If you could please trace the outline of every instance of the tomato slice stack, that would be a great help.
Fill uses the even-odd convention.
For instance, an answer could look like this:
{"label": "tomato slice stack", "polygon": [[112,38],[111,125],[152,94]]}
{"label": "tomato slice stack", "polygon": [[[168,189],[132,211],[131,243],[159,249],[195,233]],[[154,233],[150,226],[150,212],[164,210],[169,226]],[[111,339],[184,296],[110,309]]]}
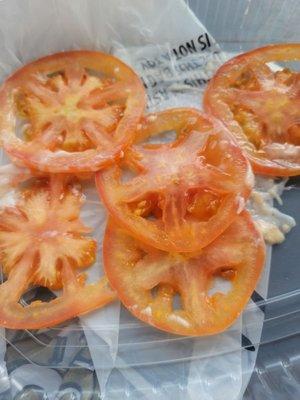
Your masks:
{"label": "tomato slice stack", "polygon": [[[136,317],[158,328],[172,333],[186,335],[207,335],[221,332],[234,322],[251,296],[263,266],[265,256],[264,241],[244,207],[252,188],[253,178],[249,162],[224,125],[194,109],[171,109],[144,117],[135,135],[135,143],[126,150],[124,158],[115,165],[95,174],[100,196],[112,216],[104,237],[104,264],[107,277],[123,303]],[[227,294],[220,292],[209,294],[218,278],[230,284],[231,288]],[[175,132],[175,138],[164,142],[164,133],[170,139],[170,132]],[[180,299],[180,305],[175,308],[174,299],[177,295]]]}
{"label": "tomato slice stack", "polygon": [[[17,194],[14,203],[0,208],[0,259],[5,280],[0,286],[0,326],[18,329],[35,329],[49,327],[100,307],[118,298],[139,319],[159,329],[181,335],[209,335],[221,332],[233,323],[243,310],[255,287],[264,264],[265,250],[263,238],[245,208],[254,183],[254,177],[249,159],[255,165],[254,158],[244,151],[234,136],[232,125],[192,108],[176,108],[145,115],[145,91],[138,77],[130,68],[114,57],[100,52],[74,51],[44,57],[25,66],[8,78],[0,89],[0,136],[2,145],[14,164],[2,167],[0,176],[7,174],[5,187],[13,187]],[[91,237],[91,230],[79,219],[84,197],[80,182],[84,179],[96,184],[100,199],[110,214],[103,244],[104,275],[98,282],[88,283],[86,274],[95,261],[99,244]],[[242,120],[251,100],[257,105],[256,90],[247,89],[247,96],[243,96],[244,87],[221,87],[216,93],[209,88],[206,97],[207,109],[214,103],[214,96],[224,95],[228,104],[238,107],[236,118]],[[271,99],[273,105],[284,92],[293,104],[297,77],[288,72],[275,77],[277,91]],[[56,292],[57,297],[48,302],[35,301],[26,302],[26,292],[37,285]],[[269,88],[270,67],[264,66],[255,70],[254,85],[261,79]],[[250,109],[255,118],[265,118],[273,128],[264,100],[256,109]],[[283,125],[294,119],[292,110]]]}

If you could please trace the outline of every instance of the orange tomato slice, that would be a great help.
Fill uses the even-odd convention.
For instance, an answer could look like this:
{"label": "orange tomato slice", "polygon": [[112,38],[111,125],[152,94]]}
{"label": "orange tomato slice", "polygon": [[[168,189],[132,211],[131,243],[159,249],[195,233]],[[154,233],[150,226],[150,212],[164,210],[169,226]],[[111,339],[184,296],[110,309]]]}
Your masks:
{"label": "orange tomato slice", "polygon": [[[81,192],[71,184],[66,185],[63,178],[52,176],[49,183],[43,179],[23,190],[22,194],[16,205],[4,208],[0,215],[0,244],[2,268],[7,280],[0,285],[0,326],[17,329],[35,329],[45,327],[49,327],[78,315],[102,306],[114,299],[115,295],[109,286],[105,277],[93,284],[86,284],[82,269],[87,268],[95,261],[96,253],[96,244],[95,240],[85,235],[91,231],[79,220],[79,213],[83,200]],[[47,287],[51,289],[62,289],[62,295],[49,302],[34,301],[30,305],[24,306],[19,303],[22,296],[32,285],[37,285]]]}
{"label": "orange tomato slice", "polygon": [[217,72],[210,82],[205,93],[204,100],[205,110],[222,120],[236,137],[240,145],[245,151],[251,162],[255,172],[266,175],[281,176],[291,176],[300,174],[300,73],[287,68],[272,70],[268,64],[272,62],[277,63],[300,60],[300,44],[279,44],[260,48],[238,56],[224,64]]}
{"label": "orange tomato slice", "polygon": [[[137,238],[153,246],[166,251],[185,252],[196,251],[206,246],[222,233],[242,210],[253,185],[252,172],[249,163],[224,126],[209,117],[193,109],[173,109],[146,116],[140,129],[136,133],[136,143],[128,149],[122,162],[106,170],[96,174],[96,181],[100,196],[113,218]],[[177,137],[170,142],[153,144],[145,143],[146,139],[154,139],[164,132],[175,130]]]}
{"label": "orange tomato slice", "polygon": [[[263,239],[257,230],[248,212],[243,211],[226,230],[218,238],[199,253],[190,254],[169,253],[161,251],[146,245],[130,236],[126,231],[116,225],[112,221],[108,224],[104,240],[104,266],[109,281],[123,303],[132,314],[141,320],[162,330],[181,335],[209,335],[221,332],[230,326],[240,314],[248,301],[256,285],[263,267],[265,258],[265,248]],[[227,293],[218,290],[213,293],[209,293],[217,277],[231,283],[231,287]],[[174,297],[179,295],[180,305],[174,305]]]}
{"label": "orange tomato slice", "polygon": [[142,83],[132,69],[113,56],[99,52],[87,51],[73,51],[56,54],[39,59],[18,70],[3,83],[0,92],[1,115],[0,120],[0,138],[5,149],[14,161],[31,168],[45,172],[58,173],[70,173],[95,171],[111,163],[122,154],[122,150],[132,141],[136,125],[145,108],[145,93]]}

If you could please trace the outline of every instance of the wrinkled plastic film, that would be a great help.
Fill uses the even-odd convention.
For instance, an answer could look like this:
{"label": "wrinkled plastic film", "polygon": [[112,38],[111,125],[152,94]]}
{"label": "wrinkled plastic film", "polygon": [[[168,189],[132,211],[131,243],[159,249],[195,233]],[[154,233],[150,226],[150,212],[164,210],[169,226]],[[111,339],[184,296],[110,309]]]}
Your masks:
{"label": "wrinkled plastic film", "polygon": [[[158,2],[143,4],[133,1],[95,2],[86,3],[53,1],[47,4],[49,14],[55,22],[55,34],[50,37],[46,33],[50,28],[45,16],[45,10],[35,1],[28,3],[27,16],[32,19],[36,12],[43,14],[34,24],[33,30],[42,31],[43,49],[33,40],[26,49],[29,34],[34,39],[34,33],[21,24],[20,28],[21,34],[16,37],[11,30],[14,18],[24,12],[17,5],[14,16],[4,4],[8,23],[4,26],[8,64],[3,64],[3,75],[7,75],[17,67],[33,58],[65,49],[95,48],[111,51],[136,69],[142,78],[147,89],[149,111],[170,107],[191,106],[199,108],[202,94],[208,80],[222,60],[218,46],[213,39],[182,1],[161,3],[160,21],[156,21]],[[144,326],[123,310],[119,326],[119,304],[115,303],[80,319],[102,395],[108,393],[109,398],[118,390],[113,376],[117,374],[123,377],[120,382],[130,382],[131,394],[135,391],[151,398],[155,392],[163,396],[176,395],[177,389],[171,379],[176,367],[178,388],[193,398],[200,387],[208,396],[215,396],[208,383],[211,375],[224,374],[233,357],[236,366],[232,374],[233,379],[226,380],[225,390],[230,394],[239,392],[242,378],[240,345],[241,321],[237,322],[232,330],[217,337],[206,340],[191,339],[183,340],[172,337],[166,340],[166,334]],[[79,324],[75,322],[56,332],[51,361],[52,365],[63,366],[82,365],[82,358],[76,354],[76,346],[83,339]],[[96,199],[96,194],[92,187],[86,187],[87,199],[82,215],[84,222],[93,227],[100,247],[106,213]],[[95,278],[102,274],[100,251],[97,261],[89,272],[89,277]],[[34,374],[34,369],[29,364],[26,368],[27,385]],[[27,353],[34,360],[34,351],[22,346],[18,349]],[[103,24],[96,24],[95,15],[106,17]],[[158,369],[164,371],[162,383],[156,375]],[[212,363],[212,357],[221,352],[217,364]],[[56,350],[56,343],[64,343],[59,354]],[[174,361],[169,365],[163,363],[163,358]],[[126,26],[120,22],[120,16],[127,21]],[[173,22],[167,25],[161,22],[167,19]],[[176,365],[182,359],[187,359],[182,365]],[[165,356],[160,354],[163,345],[165,349]],[[62,385],[54,380],[53,387]],[[180,31],[178,25],[186,27]],[[206,377],[203,371],[209,371]],[[156,364],[161,359],[161,366]],[[18,368],[18,375],[23,373]],[[88,21],[87,27],[83,22]]]}
{"label": "wrinkled plastic film", "polygon": [[[263,313],[252,300],[243,315],[229,330],[218,336],[207,338],[181,338],[158,331],[139,322],[116,302],[81,318],[52,329],[39,332],[6,331],[7,351],[5,341],[0,342],[0,399],[9,399],[8,395],[17,396],[30,390],[45,394],[51,399],[62,398],[64,394],[80,395],[84,393],[94,393],[108,399],[120,399],[124,392],[131,399],[198,399],[200,391],[204,400],[240,399],[254,367],[264,318]],[[5,0],[0,3],[0,80],[30,60],[55,52],[73,49],[95,49],[113,53],[132,66],[143,79],[148,95],[148,111],[154,111],[169,107],[191,106],[199,108],[205,86],[216,69],[228,57],[220,51],[221,44],[218,37],[214,38],[199,21],[183,0],[152,1],[144,2],[137,0],[51,0],[42,3],[38,0]],[[91,183],[84,186],[86,201],[82,214],[85,223],[94,228],[94,235],[99,245],[97,261],[87,274],[92,281],[102,275],[101,245],[106,216],[103,206],[98,201],[96,191]],[[257,291],[262,298],[266,299],[270,262],[270,256]],[[212,10],[207,0],[201,2],[200,16]],[[10,383],[9,388],[1,384],[2,370],[5,383]],[[246,26],[248,22],[246,16],[242,23]]]}

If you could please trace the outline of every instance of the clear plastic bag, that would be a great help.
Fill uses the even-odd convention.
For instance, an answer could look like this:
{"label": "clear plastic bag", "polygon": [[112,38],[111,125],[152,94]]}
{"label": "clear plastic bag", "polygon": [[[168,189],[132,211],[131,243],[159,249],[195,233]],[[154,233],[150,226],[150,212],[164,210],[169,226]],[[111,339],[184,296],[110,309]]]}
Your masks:
{"label": "clear plastic bag", "polygon": [[[0,346],[0,399],[29,398],[40,395],[50,399],[80,398],[92,398],[96,396],[110,400],[127,397],[131,399],[197,399],[210,400],[239,399],[243,395],[254,367],[259,344],[269,343],[299,332],[299,287],[291,285],[269,297],[267,293],[271,259],[270,251],[262,279],[242,317],[227,331],[217,336],[201,338],[189,338],[173,336],[156,330],[137,321],[117,302],[83,317],[51,329],[35,331],[2,331]],[[196,11],[197,17],[183,0],[152,0],[145,2],[138,0],[50,0],[44,3],[37,0],[2,0],[0,4],[0,77],[1,81],[17,68],[35,58],[59,51],[74,49],[96,49],[114,53],[136,69],[144,81],[148,95],[148,110],[154,110],[177,106],[201,107],[201,97],[206,84],[216,68],[230,55],[220,49],[237,52],[259,44],[259,32],[244,33],[244,28],[253,30],[255,18],[251,14],[257,1],[240,1],[237,10],[234,1],[226,1],[226,12],[222,13],[223,1],[191,1],[190,6]],[[82,216],[85,222],[94,228],[97,241],[101,244],[106,215],[104,209],[98,201],[95,189],[91,183],[85,187],[87,200]],[[102,274],[101,253],[90,273],[93,277]],[[286,22],[283,5],[273,18],[273,24]],[[217,23],[221,30],[214,37],[206,28],[214,28]],[[235,45],[224,46],[228,37],[239,42]],[[230,26],[231,18],[240,13],[241,17]],[[237,36],[230,36],[237,25]],[[208,24],[203,26],[196,17]]]}

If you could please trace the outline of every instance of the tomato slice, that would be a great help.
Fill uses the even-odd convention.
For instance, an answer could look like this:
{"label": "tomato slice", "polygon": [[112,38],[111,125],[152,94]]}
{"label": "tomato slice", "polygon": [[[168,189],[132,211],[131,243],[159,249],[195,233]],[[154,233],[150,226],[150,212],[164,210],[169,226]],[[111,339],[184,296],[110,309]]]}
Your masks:
{"label": "tomato slice", "polygon": [[206,111],[210,112],[223,121],[238,140],[241,146],[246,152],[251,162],[255,172],[268,175],[279,176],[291,176],[300,174],[300,73],[286,68],[274,72],[267,63],[300,60],[300,44],[272,45],[254,50],[234,58],[223,65],[217,72],[208,85],[204,98],[204,106]]}
{"label": "tomato slice", "polygon": [[14,187],[15,187],[20,183],[32,178],[33,174],[31,171],[26,168],[19,167],[13,164],[5,164],[0,166],[0,194],[3,194]]}
{"label": "tomato slice", "polygon": [[[83,196],[77,187],[72,184],[66,185],[63,178],[52,176],[49,183],[42,179],[24,189],[17,204],[3,209],[0,215],[0,242],[2,269],[7,280],[0,285],[0,326],[17,329],[34,329],[51,326],[78,315],[102,306],[115,298],[115,294],[110,288],[105,277],[93,284],[85,284],[85,276],[80,272],[93,263],[96,255],[96,241],[85,235],[91,231],[79,220],[79,213],[83,200]],[[62,296],[48,302],[35,301],[24,307],[19,302],[22,296],[31,285],[39,285],[53,289],[62,289]]]}
{"label": "tomato slice", "polygon": [[[162,330],[181,335],[209,335],[218,333],[223,331],[235,321],[247,303],[259,278],[265,259],[265,248],[263,239],[257,230],[248,212],[243,211],[234,221],[227,230],[212,243],[197,254],[167,253],[145,245],[131,236],[124,230],[111,222],[108,225],[104,239],[104,264],[107,276],[112,286],[117,292],[122,302],[134,316]],[[211,295],[210,291],[216,278],[231,282],[231,289],[226,293],[218,291]],[[174,298],[177,294],[180,298],[180,306],[174,305]]]}
{"label": "tomato slice", "polygon": [[[144,119],[141,129],[137,131],[137,142],[128,149],[121,163],[96,174],[96,182],[101,198],[114,219],[133,234],[137,238],[153,246],[163,250],[180,252],[195,251],[207,245],[226,229],[242,209],[251,189],[253,181],[250,166],[240,149],[233,141],[227,130],[219,123],[193,109],[173,109],[150,115]],[[146,139],[153,139],[164,132],[174,130],[178,138],[168,143],[145,144]],[[135,176],[128,177],[127,170]]]}
{"label": "tomato slice", "polygon": [[[6,80],[0,91],[1,116],[0,121],[0,133],[3,146],[13,160],[31,168],[53,173],[94,171],[111,163],[133,139],[134,129],[145,108],[145,93],[143,85],[133,70],[113,56],[99,52],[87,51],[72,51],[47,56],[31,63],[20,69]],[[19,132],[23,138],[18,137]],[[17,126],[22,125],[22,130]]]}

